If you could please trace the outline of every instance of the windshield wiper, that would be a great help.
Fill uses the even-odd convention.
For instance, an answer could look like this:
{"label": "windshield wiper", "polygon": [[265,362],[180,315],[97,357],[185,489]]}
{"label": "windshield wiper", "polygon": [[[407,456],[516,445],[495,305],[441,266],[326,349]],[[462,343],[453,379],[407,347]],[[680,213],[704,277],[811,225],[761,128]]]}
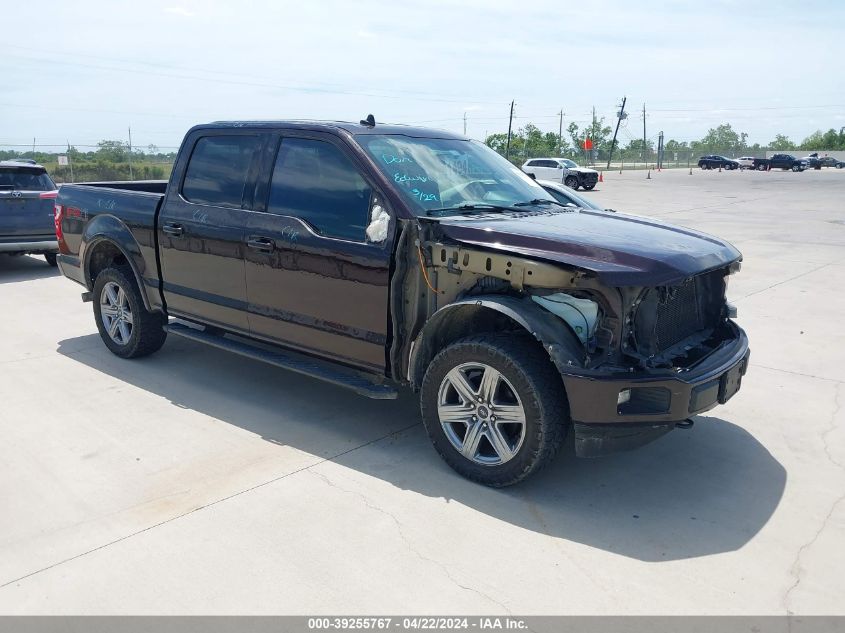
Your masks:
{"label": "windshield wiper", "polygon": [[452,207],[447,207],[435,209],[430,209],[426,210],[426,215],[432,215],[440,213],[453,212],[457,212],[463,214],[463,212],[482,211],[495,211],[500,212],[517,211],[521,210],[510,206],[497,205],[484,203],[478,204],[464,204]]}
{"label": "windshield wiper", "polygon": [[533,199],[533,200],[522,202],[518,202],[513,204],[514,207],[535,206],[550,204],[554,204],[559,206],[566,207],[571,205],[564,204],[556,200],[546,199]]}

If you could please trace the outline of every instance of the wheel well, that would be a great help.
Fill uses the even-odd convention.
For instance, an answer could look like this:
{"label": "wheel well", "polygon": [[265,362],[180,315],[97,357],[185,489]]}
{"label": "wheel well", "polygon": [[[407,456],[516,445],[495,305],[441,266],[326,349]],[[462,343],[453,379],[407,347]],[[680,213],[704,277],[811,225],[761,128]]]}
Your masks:
{"label": "wheel well", "polygon": [[[428,323],[417,339],[417,346],[411,359],[410,376],[411,387],[415,390],[419,389],[427,367],[438,353],[453,342],[468,336],[486,333],[517,332],[528,332],[522,324],[505,314],[489,307],[469,304],[456,306],[447,311],[438,318],[436,323]],[[542,349],[542,343],[530,336],[531,344],[535,344]]]}
{"label": "wheel well", "polygon": [[88,259],[88,279],[92,288],[97,277],[102,270],[114,266],[128,265],[128,261],[126,257],[123,253],[114,243],[107,241],[102,241],[95,245]]}

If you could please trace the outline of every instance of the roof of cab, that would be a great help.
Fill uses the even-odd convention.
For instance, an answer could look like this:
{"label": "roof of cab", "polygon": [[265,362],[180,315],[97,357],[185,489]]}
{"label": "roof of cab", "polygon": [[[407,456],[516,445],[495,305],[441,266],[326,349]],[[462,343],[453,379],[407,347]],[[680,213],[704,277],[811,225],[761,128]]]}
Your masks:
{"label": "roof of cab", "polygon": [[464,136],[447,131],[429,128],[392,124],[382,124],[377,122],[373,127],[359,123],[339,121],[282,120],[269,120],[267,121],[219,121],[195,126],[190,130],[243,128],[254,129],[298,129],[312,131],[327,131],[334,132],[343,131],[351,135],[402,135],[411,137],[468,140]]}

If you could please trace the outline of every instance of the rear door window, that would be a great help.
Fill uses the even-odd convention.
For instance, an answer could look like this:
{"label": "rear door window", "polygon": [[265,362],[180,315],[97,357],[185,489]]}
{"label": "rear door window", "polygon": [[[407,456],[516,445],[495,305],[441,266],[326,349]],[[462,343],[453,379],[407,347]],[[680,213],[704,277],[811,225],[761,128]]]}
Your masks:
{"label": "rear door window", "polygon": [[192,203],[241,209],[243,202],[251,165],[261,147],[261,137],[254,135],[221,135],[200,138],[195,145],[187,168],[182,190],[183,197]]}
{"label": "rear door window", "polygon": [[320,235],[355,241],[365,241],[365,232],[372,189],[352,162],[335,144],[320,140],[294,137],[289,137],[282,140],[273,171],[267,210],[271,213],[296,217],[306,222]]}

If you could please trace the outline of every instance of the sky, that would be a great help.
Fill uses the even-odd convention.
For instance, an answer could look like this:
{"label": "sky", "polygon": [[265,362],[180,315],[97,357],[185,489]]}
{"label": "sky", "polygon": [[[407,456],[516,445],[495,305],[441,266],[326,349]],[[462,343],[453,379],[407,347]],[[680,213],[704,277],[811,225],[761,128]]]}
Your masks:
{"label": "sky", "polygon": [[570,0],[507,2],[483,0],[404,2],[372,0],[251,1],[147,0],[96,2],[88,0],[2,1],[3,43],[0,49],[0,148],[60,145],[68,142],[81,148],[104,139],[127,140],[130,126],[135,147],[176,148],[189,127],[197,123],[233,119],[320,119],[356,121],[373,112],[377,121],[430,126],[460,132],[477,139],[507,130],[510,101],[515,100],[515,129],[531,122],[543,130],[557,132],[563,110],[563,125],[588,122],[593,108],[612,125],[623,95],[630,115],[620,130],[620,143],[643,136],[642,104],[646,107],[646,136],[689,141],[700,138],[711,128],[725,121],[763,145],[780,132],[799,142],[815,130],[845,127],[845,41],[845,2],[802,0],[675,2]]}

